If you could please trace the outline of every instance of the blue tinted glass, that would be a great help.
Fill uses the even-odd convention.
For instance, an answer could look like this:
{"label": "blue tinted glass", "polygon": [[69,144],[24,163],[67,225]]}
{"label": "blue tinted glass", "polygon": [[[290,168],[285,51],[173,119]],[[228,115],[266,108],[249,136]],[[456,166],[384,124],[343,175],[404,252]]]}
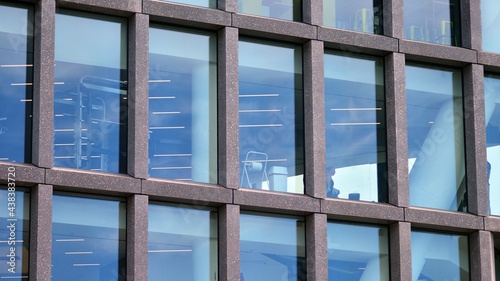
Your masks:
{"label": "blue tinted glass", "polygon": [[126,20],[118,19],[113,17],[92,15],[68,11],[56,14],[55,48],[54,117],[54,166],[111,172],[126,172],[126,154],[127,86],[126,79],[127,51]]}
{"label": "blue tinted glass", "polygon": [[240,186],[286,192],[303,193],[304,146],[303,139],[303,105],[301,48],[289,45],[279,44],[272,45],[259,42],[242,40],[239,44],[239,113],[240,163]]}
{"label": "blue tinted glass", "polygon": [[0,186],[0,251],[1,255],[0,272],[0,280],[27,280],[29,277],[29,267],[28,269],[29,258],[29,194],[14,187]]}
{"label": "blue tinted glass", "polygon": [[33,14],[33,10],[19,5],[9,5],[2,3],[0,7],[0,103],[2,106],[0,113],[0,161],[25,162],[31,162],[31,135],[32,113],[32,79],[33,57],[33,25],[32,20]]}
{"label": "blue tinted glass", "polygon": [[381,281],[389,280],[389,245],[388,231],[387,227],[366,225],[335,222],[328,222],[328,280],[333,281],[356,281],[360,280]]}
{"label": "blue tinted glass", "polygon": [[488,186],[489,194],[490,214],[495,215],[500,215],[500,201],[495,199],[500,197],[500,176],[497,171],[500,171],[500,105],[497,104],[500,99],[500,76],[488,74],[484,79],[485,109],[486,133],[487,155],[487,166]]}
{"label": "blue tinted glass", "polygon": [[217,183],[217,148],[216,109],[217,103],[216,36],[210,33],[185,31],[181,29],[171,29],[156,27],[150,29],[149,86],[149,176],[154,177],[210,183]]}
{"label": "blue tinted glass", "polygon": [[66,281],[70,275],[73,280],[125,280],[126,275],[125,204],[119,201],[54,195],[52,209],[52,281]]}
{"label": "blue tinted glass", "polygon": [[218,280],[218,257],[217,230],[218,226],[217,213],[213,210],[206,208],[185,206],[181,205],[151,204],[148,211],[149,221],[148,226],[149,230],[148,255],[148,281],[165,280],[166,275],[172,280],[180,281],[203,280]]}
{"label": "blue tinted glass", "polygon": [[497,0],[481,0],[481,8],[482,30],[482,49],[486,51],[500,53],[500,39],[498,36],[498,31],[500,27],[500,23],[498,20],[498,16],[500,12],[500,7]]}
{"label": "blue tinted glass", "polygon": [[411,237],[412,269],[413,280],[452,280],[469,281],[469,276],[468,239],[466,235],[461,235],[434,233],[419,231],[412,231]]}
{"label": "blue tinted glass", "polygon": [[325,54],[325,108],[327,181],[326,185],[328,197],[381,202],[387,202],[387,184],[385,106],[383,64],[381,59],[377,59],[365,57],[353,57],[345,56],[341,53],[332,52]]}
{"label": "blue tinted glass", "polygon": [[408,140],[410,203],[414,206],[418,206],[448,210],[466,211],[465,161],[464,144],[463,111],[461,72],[456,70],[406,65],[406,85]]}
{"label": "blue tinted glass", "polygon": [[356,1],[348,0],[323,0],[323,24],[326,26],[361,32],[379,34],[383,34],[382,25],[382,0],[360,0]]}
{"label": "blue tinted glass", "polygon": [[300,21],[302,20],[302,10],[301,8],[302,4],[302,0],[238,0],[238,12],[274,18],[287,20]]}
{"label": "blue tinted glass", "polygon": [[218,0],[160,0],[162,1],[169,2],[173,2],[186,4],[199,6],[212,8],[216,8],[217,3],[215,2]]}
{"label": "blue tinted glass", "polygon": [[251,281],[274,281],[278,280],[297,281],[306,281],[305,241],[305,232],[303,219],[297,217],[285,216],[276,216],[254,213],[242,213],[240,217],[240,280]]}
{"label": "blue tinted glass", "polygon": [[461,42],[460,29],[460,9],[459,0],[404,0],[404,33],[406,39],[421,41],[454,46],[460,46]]}

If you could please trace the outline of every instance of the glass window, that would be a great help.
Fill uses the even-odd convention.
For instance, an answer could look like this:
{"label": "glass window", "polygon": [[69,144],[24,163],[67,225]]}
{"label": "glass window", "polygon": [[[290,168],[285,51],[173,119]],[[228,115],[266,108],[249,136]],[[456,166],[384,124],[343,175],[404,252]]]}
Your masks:
{"label": "glass window", "polygon": [[238,11],[243,13],[274,18],[286,20],[301,21],[302,19],[302,10],[301,8],[302,4],[302,0],[238,0]]}
{"label": "glass window", "polygon": [[52,281],[67,280],[69,275],[75,280],[126,280],[126,232],[125,228],[126,220],[126,208],[125,203],[118,200],[99,198],[88,198],[58,195],[54,195],[52,207]]}
{"label": "glass window", "polygon": [[323,24],[326,26],[361,32],[376,34],[383,34],[382,25],[382,16],[383,11],[382,6],[382,0],[361,0],[357,1],[347,0],[323,0]]}
{"label": "glass window", "polygon": [[467,211],[467,202],[465,180],[465,163],[463,117],[463,105],[461,71],[457,70],[434,67],[426,67],[412,64],[408,64],[406,68],[406,88],[408,139],[410,205],[440,209],[460,211]]}
{"label": "glass window", "polygon": [[382,281],[389,280],[389,247],[388,228],[384,226],[380,226],[361,224],[356,224],[330,221],[327,226],[328,230],[328,280],[332,281],[341,280],[357,281],[359,280]]}
{"label": "glass window", "polygon": [[29,279],[29,223],[30,225],[29,216],[29,193],[23,191],[12,186],[0,186],[0,251],[1,255],[0,270],[0,279],[5,280],[20,280]]}
{"label": "glass window", "polygon": [[200,207],[192,207],[184,205],[174,205],[155,203],[149,205],[149,221],[148,225],[149,231],[148,262],[149,266],[148,273],[148,280],[165,280],[166,275],[171,280],[183,281],[200,280],[218,280],[218,250],[217,235],[218,221],[216,209]]}
{"label": "glass window", "polygon": [[382,59],[358,56],[347,56],[339,52],[326,52],[325,57],[325,114],[326,136],[327,196],[329,197],[380,202],[387,202],[386,134],[385,115],[384,74]]}
{"label": "glass window", "polygon": [[285,44],[275,44],[243,39],[239,44],[239,109],[240,167],[240,186],[244,187],[286,192],[303,193],[304,189],[303,179],[304,163],[302,67],[302,51],[301,47]]}
{"label": "glass window", "polygon": [[61,11],[56,14],[55,44],[54,119],[54,166],[109,172],[126,172],[127,133],[126,129],[127,117],[127,30],[126,19],[69,11]]}
{"label": "glass window", "polygon": [[469,281],[468,237],[463,235],[426,232],[418,230],[412,230],[411,238],[412,266],[412,280],[454,280]]}
{"label": "glass window", "polygon": [[492,74],[487,74],[484,80],[485,108],[486,134],[487,156],[487,172],[488,182],[490,214],[495,215],[500,215],[500,201],[495,199],[500,197],[500,175],[496,172],[500,171],[500,106],[497,101],[500,101],[500,76]]}
{"label": "glass window", "polygon": [[299,217],[271,215],[249,212],[243,212],[240,217],[240,279],[247,281],[273,281],[277,280],[298,281],[306,281],[305,241],[305,231],[304,220]]}
{"label": "glass window", "polygon": [[406,39],[421,41],[454,46],[460,46],[461,42],[460,29],[460,9],[459,0],[421,0],[417,1],[409,0],[404,0],[404,33]]}
{"label": "glass window", "polygon": [[150,29],[149,86],[149,176],[154,177],[210,183],[217,183],[217,117],[216,113],[217,99],[216,36],[212,33],[189,31],[181,29],[155,26]]}
{"label": "glass window", "polygon": [[498,39],[498,31],[500,27],[500,23],[498,20],[498,16],[500,13],[500,6],[496,0],[481,0],[481,8],[482,30],[482,49],[485,51],[500,53],[500,39]]}
{"label": "glass window", "polygon": [[33,9],[21,5],[1,3],[0,8],[0,103],[2,106],[0,113],[0,161],[22,162],[31,163],[31,140],[32,118],[32,99],[33,91],[32,87],[33,77],[32,71],[33,65]]}
{"label": "glass window", "polygon": [[199,6],[212,8],[216,8],[217,4],[217,0],[160,0],[162,1],[169,2],[173,2],[185,4],[194,5]]}

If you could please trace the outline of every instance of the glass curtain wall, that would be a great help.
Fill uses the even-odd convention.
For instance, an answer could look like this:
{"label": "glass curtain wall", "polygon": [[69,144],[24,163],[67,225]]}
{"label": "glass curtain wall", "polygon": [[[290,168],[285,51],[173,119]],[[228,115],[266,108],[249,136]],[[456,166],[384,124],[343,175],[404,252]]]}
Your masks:
{"label": "glass curtain wall", "polygon": [[240,186],[250,188],[297,193],[304,193],[303,172],[304,174],[303,101],[302,74],[302,48],[297,46],[247,39],[241,39],[239,43],[239,100]]}
{"label": "glass curtain wall", "polygon": [[461,71],[452,69],[427,66],[408,63],[406,67],[406,88],[407,110],[408,140],[410,204],[416,206],[457,211],[467,211],[467,203],[465,179],[465,167],[462,84]]}
{"label": "glass curtain wall", "polygon": [[238,12],[261,16],[285,20],[302,21],[302,0],[238,0]]}
{"label": "glass curtain wall", "polygon": [[0,161],[23,162],[27,163],[31,162],[31,140],[32,118],[32,108],[33,56],[33,9],[22,5],[14,4],[0,3],[0,103],[2,106],[0,113]]}
{"label": "glass curtain wall", "polygon": [[460,0],[404,0],[404,33],[406,39],[455,46],[460,46],[461,42],[460,9]]}
{"label": "glass curtain wall", "polygon": [[389,271],[389,239],[388,228],[385,226],[380,226],[364,224],[356,224],[344,222],[333,221],[329,221],[327,226],[328,232],[328,281],[340,281],[383,281],[390,280]]}
{"label": "glass curtain wall", "polygon": [[56,15],[55,42],[54,120],[54,166],[119,173],[126,173],[127,125],[127,20],[121,18],[70,11],[60,10]]}
{"label": "glass curtain wall", "polygon": [[215,8],[217,7],[217,0],[160,0],[162,1],[169,2],[173,2],[185,4],[200,6],[202,7]]}
{"label": "glass curtain wall", "polygon": [[216,35],[211,33],[164,27],[156,25],[150,28],[149,87],[149,175],[153,177],[211,183],[217,183],[217,116],[216,112],[217,100]]}
{"label": "glass curtain wall", "polygon": [[382,19],[383,15],[382,0],[361,0],[357,1],[347,0],[323,0],[323,25],[330,27],[375,34],[383,34],[383,23]]}
{"label": "glass curtain wall", "polygon": [[290,216],[268,215],[263,213],[247,212],[242,212],[240,218],[240,281],[274,281],[278,280],[297,281],[306,281],[305,236],[305,226],[303,218]]}
{"label": "glass curtain wall", "polygon": [[102,280],[111,281],[126,280],[126,207],[124,202],[106,198],[90,198],[61,195],[53,195],[52,214],[52,281],[67,281],[69,276],[74,281]]}
{"label": "glass curtain wall", "polygon": [[328,197],[381,202],[387,202],[386,128],[385,123],[385,104],[383,59],[360,56],[347,56],[340,52],[326,51],[325,56],[325,99],[326,155],[327,177],[326,188]]}
{"label": "glass curtain wall", "polygon": [[178,204],[177,205],[157,203],[151,203],[148,208],[149,221],[148,226],[149,230],[148,255],[148,280],[166,280],[167,275],[169,280],[184,281],[218,281],[218,247],[217,238],[218,221],[216,209]]}
{"label": "glass curtain wall", "polygon": [[487,172],[488,182],[490,214],[500,216],[500,201],[496,199],[500,197],[500,175],[498,175],[498,171],[500,171],[500,104],[498,104],[500,101],[500,76],[495,74],[486,74],[484,80],[485,110],[486,132],[487,158]]}
{"label": "glass curtain wall", "polygon": [[481,0],[481,9],[482,31],[482,50],[490,52],[500,53],[500,38],[498,38],[498,31],[500,27],[500,17],[498,16],[500,13],[500,6],[496,0]]}

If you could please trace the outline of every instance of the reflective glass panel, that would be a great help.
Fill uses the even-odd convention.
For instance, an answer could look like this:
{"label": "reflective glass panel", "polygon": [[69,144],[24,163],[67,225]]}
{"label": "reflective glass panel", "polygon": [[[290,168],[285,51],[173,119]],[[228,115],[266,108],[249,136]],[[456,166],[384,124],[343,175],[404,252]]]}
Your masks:
{"label": "reflective glass panel", "polygon": [[165,280],[166,275],[171,280],[181,281],[202,280],[218,281],[218,252],[217,233],[218,225],[217,212],[213,209],[201,207],[193,207],[185,205],[172,205],[156,203],[149,205],[149,214],[148,273],[148,280],[153,281]]}
{"label": "reflective glass panel", "polygon": [[261,16],[274,18],[286,20],[301,21],[302,19],[302,0],[238,0],[238,12]]}
{"label": "reflective glass panel", "polygon": [[495,215],[500,215],[500,200],[495,200],[500,197],[500,176],[498,173],[500,170],[500,104],[497,103],[500,101],[500,76],[491,74],[487,74],[484,79],[485,109],[486,133],[487,155],[487,166],[488,186],[489,194],[490,214]]}
{"label": "reflective glass panel", "polygon": [[10,185],[12,187],[0,186],[0,253],[1,257],[0,268],[0,280],[28,280],[29,276],[29,220],[29,193],[23,191]]}
{"label": "reflective glass panel", "polygon": [[406,88],[407,110],[408,141],[410,204],[416,206],[458,211],[467,211],[467,205],[465,179],[465,167],[462,88],[461,72],[457,70],[433,67],[426,67],[408,64],[406,68]]}
{"label": "reflective glass panel", "polygon": [[382,21],[383,12],[382,5],[382,0],[360,0],[356,1],[348,0],[323,0],[323,25],[331,27],[368,33],[377,34],[383,34],[382,26],[383,22]]}
{"label": "reflective glass panel", "polygon": [[293,45],[283,44],[274,44],[251,40],[241,40],[239,44],[239,114],[240,162],[240,187],[262,189],[285,192],[304,193],[303,175],[304,167],[303,110],[302,69],[302,49]]}
{"label": "reflective glass panel", "polygon": [[1,3],[0,8],[0,103],[2,106],[0,113],[0,161],[22,162],[31,163],[31,140],[32,118],[32,87],[33,77],[32,73],[33,63],[33,10],[22,5]]}
{"label": "reflective glass panel", "polygon": [[297,281],[306,281],[305,239],[305,228],[303,219],[298,217],[273,215],[269,215],[257,213],[243,212],[240,217],[240,281],[274,281],[278,280]]}
{"label": "reflective glass panel", "polygon": [[500,53],[500,38],[498,38],[498,31],[500,28],[500,23],[498,20],[498,16],[500,13],[500,6],[497,0],[481,0],[481,8],[482,30],[482,50],[490,52]]}
{"label": "reflective glass panel", "polygon": [[216,113],[217,99],[216,36],[212,33],[198,32],[154,26],[150,29],[149,86],[149,176],[154,177],[210,183],[217,183],[217,117]]}
{"label": "reflective glass panel", "polygon": [[56,14],[55,47],[54,116],[54,166],[109,172],[126,172],[126,160],[127,87],[126,75],[127,63],[127,30],[126,19],[68,11],[61,11]]}
{"label": "reflective glass panel", "polygon": [[347,56],[339,52],[326,52],[325,57],[325,108],[327,180],[326,187],[328,197],[381,202],[387,202],[386,128],[385,123],[385,107],[383,63],[382,59],[357,56]]}
{"label": "reflective glass panel", "polygon": [[79,281],[95,280],[110,281],[126,279],[126,232],[125,228],[126,220],[126,208],[125,203],[115,200],[54,195],[52,209],[52,281],[66,281],[70,275],[72,280]]}
{"label": "reflective glass panel", "polygon": [[463,235],[436,233],[413,230],[411,235],[412,269],[412,280],[454,280],[467,281],[470,279],[469,274],[469,260],[468,255],[469,249],[467,236]]}
{"label": "reflective glass panel", "polygon": [[356,281],[360,280],[381,281],[390,280],[389,273],[389,247],[388,228],[383,226],[345,223],[341,222],[329,222],[327,226],[328,228],[328,281]]}
{"label": "reflective glass panel", "polygon": [[173,2],[185,4],[194,5],[199,6],[212,8],[216,8],[217,4],[217,0],[160,0],[162,1],[169,2]]}
{"label": "reflective glass panel", "polygon": [[460,46],[461,42],[460,29],[460,7],[459,0],[404,0],[404,33],[406,39],[421,41],[454,46]]}

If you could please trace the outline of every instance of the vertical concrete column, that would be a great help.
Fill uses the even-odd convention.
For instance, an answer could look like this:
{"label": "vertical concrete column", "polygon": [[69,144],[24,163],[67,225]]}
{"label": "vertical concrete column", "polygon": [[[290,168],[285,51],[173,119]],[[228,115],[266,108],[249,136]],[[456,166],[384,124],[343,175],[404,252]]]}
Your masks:
{"label": "vertical concrete column", "polygon": [[470,263],[470,271],[471,281],[483,281],[487,280],[490,281],[495,280],[494,252],[494,241],[492,233],[485,231],[480,231],[473,232],[473,233],[469,235]]}
{"label": "vertical concrete column", "polygon": [[231,281],[240,280],[240,207],[237,205],[225,205],[219,208],[219,281]]}
{"label": "vertical concrete column", "polygon": [[405,207],[409,206],[408,160],[407,129],[406,95],[405,70],[405,55],[397,53],[392,53],[385,58],[385,83],[386,105],[387,141],[387,168],[388,172],[387,177],[389,197],[389,203],[398,206]]}
{"label": "vertical concrete column", "polygon": [[326,214],[313,214],[306,217],[306,247],[307,269],[307,280],[312,281],[328,280],[328,260],[327,237],[327,218]]}
{"label": "vertical concrete column", "polygon": [[485,108],[485,96],[488,96],[489,118],[492,114],[495,106],[495,100],[494,93],[488,93],[484,88],[484,71],[483,66],[473,64],[463,68],[464,102],[464,121],[466,153],[466,164],[468,204],[468,211],[476,215],[487,216],[489,212],[488,188],[486,150],[486,131]]}
{"label": "vertical concrete column", "polygon": [[383,0],[383,9],[382,13],[383,17],[383,34],[388,36],[397,38],[402,39],[404,38],[404,0]]}
{"label": "vertical concrete column", "polygon": [[398,222],[393,224],[389,226],[390,238],[390,246],[389,244],[390,252],[390,280],[395,281],[405,281],[412,280],[412,276],[411,239],[411,224],[406,222]]}
{"label": "vertical concrete column", "polygon": [[148,178],[148,98],[149,84],[148,72],[149,38],[149,16],[144,14],[134,14],[129,21],[129,37],[128,41],[129,45],[128,78],[128,128],[127,171],[129,175],[139,178]]}
{"label": "vertical concrete column", "polygon": [[30,280],[39,281],[51,280],[51,266],[52,262],[51,258],[52,242],[52,197],[53,191],[52,186],[39,184],[31,189],[30,198],[30,241],[29,274]]}
{"label": "vertical concrete column", "polygon": [[306,43],[303,50],[304,96],[304,116],[305,168],[305,193],[313,197],[322,198],[326,198],[326,167],[325,120],[324,74],[324,46],[322,41],[317,41],[313,40]]}
{"label": "vertical concrete column", "polygon": [[228,188],[239,188],[239,107],[238,64],[238,29],[227,27],[219,31],[218,38],[218,142],[219,184]]}
{"label": "vertical concrete column", "polygon": [[303,22],[306,23],[313,25],[317,25],[319,26],[323,25],[323,0],[304,0],[302,1],[303,9],[302,13],[303,15]]}
{"label": "vertical concrete column", "polygon": [[483,49],[482,48],[482,35],[481,12],[481,1],[469,0],[460,1],[461,9],[461,27],[462,41],[461,46],[467,48],[479,50]]}
{"label": "vertical concrete column", "polygon": [[127,234],[127,280],[132,281],[148,281],[148,196],[142,195],[133,195],[127,199],[127,220],[126,224]]}
{"label": "vertical concrete column", "polygon": [[32,163],[37,166],[47,168],[51,168],[53,164],[53,143],[54,121],[54,55],[55,33],[55,18],[56,0],[42,0],[36,2],[35,9],[34,54],[33,73],[33,119],[32,150]]}
{"label": "vertical concrete column", "polygon": [[238,0],[218,0],[217,4],[217,8],[221,10],[229,12],[234,13],[238,11]]}

